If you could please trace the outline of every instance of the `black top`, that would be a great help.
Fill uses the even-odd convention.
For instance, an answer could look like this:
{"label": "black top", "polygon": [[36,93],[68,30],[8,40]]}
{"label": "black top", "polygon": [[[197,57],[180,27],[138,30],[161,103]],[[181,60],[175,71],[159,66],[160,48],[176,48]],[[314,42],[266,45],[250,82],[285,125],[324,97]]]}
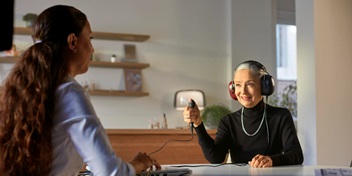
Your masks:
{"label": "black top", "polygon": [[[302,149],[299,142],[293,120],[291,114],[288,109],[275,107],[265,104],[267,113],[266,117],[269,130],[269,144],[268,141],[268,134],[265,121],[257,134],[253,136],[246,135],[241,124],[241,109],[233,113],[224,116],[221,120],[218,127],[215,140],[209,136],[203,124],[203,123],[196,128],[195,129],[197,133],[199,142],[205,157],[210,163],[220,163],[224,162],[228,150],[230,150],[232,163],[248,163],[257,154],[267,155],[270,156],[273,162],[273,166],[284,165],[302,164],[303,158]],[[243,118],[245,130],[250,134],[253,134],[259,127],[263,117],[264,109],[264,102],[262,101],[252,108],[244,108]]]}

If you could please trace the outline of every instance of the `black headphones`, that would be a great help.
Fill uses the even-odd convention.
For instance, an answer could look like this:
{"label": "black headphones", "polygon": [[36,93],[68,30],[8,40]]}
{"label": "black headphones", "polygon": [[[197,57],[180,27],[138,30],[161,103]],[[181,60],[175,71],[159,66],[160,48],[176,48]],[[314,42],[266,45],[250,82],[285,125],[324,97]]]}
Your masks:
{"label": "black headphones", "polygon": [[[257,68],[259,70],[261,70],[267,74],[262,75],[261,78],[261,95],[267,96],[271,95],[274,91],[275,89],[275,85],[274,80],[272,76],[268,74],[265,67],[260,63],[256,61],[252,60],[248,60],[240,64],[236,67],[236,71],[238,67],[239,66],[243,64],[249,64],[249,68],[251,68],[253,66]],[[235,94],[235,86],[233,81],[234,80],[230,81],[228,88],[230,95],[234,100],[237,100],[237,98]]]}

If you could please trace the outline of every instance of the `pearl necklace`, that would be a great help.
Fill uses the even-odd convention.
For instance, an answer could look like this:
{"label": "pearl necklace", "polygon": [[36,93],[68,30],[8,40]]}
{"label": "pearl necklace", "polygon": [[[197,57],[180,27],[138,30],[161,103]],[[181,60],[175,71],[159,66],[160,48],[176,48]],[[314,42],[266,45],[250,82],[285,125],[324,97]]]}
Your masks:
{"label": "pearl necklace", "polygon": [[244,111],[244,107],[242,107],[241,118],[242,129],[244,133],[248,136],[254,136],[258,133],[262,126],[265,118],[266,116],[266,105],[264,102],[264,111],[262,119],[260,124],[258,128],[253,134],[249,134],[246,130],[244,126],[243,117],[244,119],[243,115]]}

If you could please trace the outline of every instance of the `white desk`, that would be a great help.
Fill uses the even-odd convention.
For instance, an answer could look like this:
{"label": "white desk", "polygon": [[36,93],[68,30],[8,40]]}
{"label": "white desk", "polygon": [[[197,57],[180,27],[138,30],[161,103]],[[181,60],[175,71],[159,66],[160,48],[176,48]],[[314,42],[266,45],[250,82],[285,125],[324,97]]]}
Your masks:
{"label": "white desk", "polygon": [[[163,165],[162,168],[165,169],[177,169],[177,168],[181,169],[187,168],[192,170],[192,176],[230,176],[228,175],[234,176],[239,175],[244,176],[248,175],[261,176],[273,176],[277,175],[284,176],[317,176],[314,171],[317,169],[338,168],[347,169],[351,171],[351,167],[327,166],[303,166],[299,165],[289,166],[280,166],[268,168],[252,168],[248,165],[242,166],[232,165],[223,165],[216,167],[211,166],[217,166],[215,163],[214,165],[208,164],[201,165],[193,164],[189,165],[185,164],[183,165]],[[187,166],[185,167],[174,167],[176,166]],[[200,166],[198,167],[190,167],[192,166]]]}

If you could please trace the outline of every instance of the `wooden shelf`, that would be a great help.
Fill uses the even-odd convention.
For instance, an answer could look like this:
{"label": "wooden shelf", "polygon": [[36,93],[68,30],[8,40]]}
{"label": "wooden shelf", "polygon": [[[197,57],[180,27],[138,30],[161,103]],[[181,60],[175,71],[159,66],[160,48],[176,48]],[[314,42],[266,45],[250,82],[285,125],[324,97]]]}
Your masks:
{"label": "wooden shelf", "polygon": [[90,95],[94,95],[107,96],[123,96],[136,97],[147,96],[150,94],[143,92],[128,92],[124,91],[108,90],[101,90],[95,89],[97,90],[90,90],[88,91]]}
{"label": "wooden shelf", "polygon": [[[99,32],[92,32],[93,38],[96,39],[111,40],[128,41],[139,42],[143,42],[149,39],[150,37],[149,35],[133,34],[117,33]],[[16,27],[14,29],[14,34],[23,35],[33,35],[33,31],[32,28]]]}
{"label": "wooden shelf", "polygon": [[16,63],[20,58],[21,57],[15,56],[6,56],[4,57],[0,57],[0,63]]}
{"label": "wooden shelf", "polygon": [[127,41],[143,42],[149,39],[150,37],[149,35],[131,34],[116,33],[98,32],[93,32],[93,34],[92,34],[94,39],[114,40]]}
{"label": "wooden shelf", "polygon": [[[100,32],[92,32],[92,36],[96,39],[109,40],[128,41],[137,42],[143,42],[149,39],[150,37],[149,35],[131,34],[116,33]],[[149,67],[150,65],[146,63],[128,62],[112,62],[96,61],[92,61],[89,67],[101,67],[110,68],[143,69]],[[105,96],[122,96],[137,97],[148,96],[150,93],[142,92],[131,92],[111,90],[91,90],[93,91],[88,91],[90,95]],[[33,32],[32,28],[16,27],[14,29],[14,34],[21,35],[27,35],[32,36]],[[15,63],[21,58],[18,56],[12,57],[10,56],[8,57],[0,57],[0,63]]]}
{"label": "wooden shelf", "polygon": [[149,67],[150,65],[146,63],[129,62],[106,62],[98,61],[94,61],[89,65],[92,67],[99,67],[116,68],[128,68],[143,69]]}
{"label": "wooden shelf", "polygon": [[[149,67],[150,65],[146,63],[128,62],[107,62],[93,61],[92,63],[91,61],[90,67],[98,67],[113,68],[117,68],[142,69]],[[0,57],[0,63],[16,63],[20,58],[21,57],[15,56],[7,56],[5,57]]]}

